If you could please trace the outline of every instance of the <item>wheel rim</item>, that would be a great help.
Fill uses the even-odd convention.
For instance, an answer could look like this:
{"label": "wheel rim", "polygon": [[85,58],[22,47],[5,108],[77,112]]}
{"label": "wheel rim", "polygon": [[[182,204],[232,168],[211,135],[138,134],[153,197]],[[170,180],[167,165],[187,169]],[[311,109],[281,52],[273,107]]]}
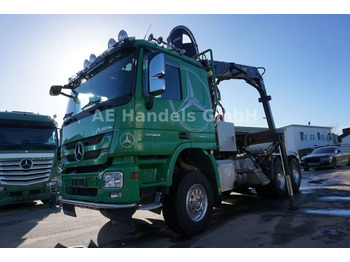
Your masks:
{"label": "wheel rim", "polygon": [[278,169],[277,174],[277,184],[279,188],[283,190],[285,188],[286,180],[285,182],[285,177],[281,169]]}
{"label": "wheel rim", "polygon": [[206,191],[203,186],[199,184],[194,184],[189,190],[186,197],[186,210],[188,215],[190,219],[194,221],[198,221],[202,220],[206,213],[206,212],[208,205],[208,200],[207,196]]}
{"label": "wheel rim", "polygon": [[292,171],[293,179],[296,184],[298,184],[300,179],[300,174],[298,169],[297,168],[293,168]]}

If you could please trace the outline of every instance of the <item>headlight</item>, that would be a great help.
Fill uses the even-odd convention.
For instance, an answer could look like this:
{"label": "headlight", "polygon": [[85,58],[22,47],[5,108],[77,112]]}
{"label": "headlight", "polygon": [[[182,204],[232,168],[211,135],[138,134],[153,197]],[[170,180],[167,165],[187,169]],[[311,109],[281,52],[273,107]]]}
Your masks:
{"label": "headlight", "polygon": [[105,174],[104,173],[103,182],[103,188],[108,189],[118,189],[122,188],[123,184],[123,173],[121,172],[109,172]]}

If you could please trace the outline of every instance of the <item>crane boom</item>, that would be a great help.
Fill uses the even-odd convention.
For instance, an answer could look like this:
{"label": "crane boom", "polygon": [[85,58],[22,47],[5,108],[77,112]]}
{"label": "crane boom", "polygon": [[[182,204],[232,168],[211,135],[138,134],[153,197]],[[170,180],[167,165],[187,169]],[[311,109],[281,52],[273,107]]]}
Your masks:
{"label": "crane boom", "polygon": [[[266,89],[264,83],[262,76],[266,70],[262,67],[257,67],[242,65],[234,63],[226,62],[213,61],[215,70],[215,74],[217,81],[217,85],[224,80],[237,79],[241,79],[246,81],[250,85],[257,89],[260,95],[259,101],[263,104],[265,114],[269,129],[275,129],[275,125],[271,109],[269,102],[271,100],[271,96],[267,95]],[[265,70],[262,74],[259,71],[259,69]]]}

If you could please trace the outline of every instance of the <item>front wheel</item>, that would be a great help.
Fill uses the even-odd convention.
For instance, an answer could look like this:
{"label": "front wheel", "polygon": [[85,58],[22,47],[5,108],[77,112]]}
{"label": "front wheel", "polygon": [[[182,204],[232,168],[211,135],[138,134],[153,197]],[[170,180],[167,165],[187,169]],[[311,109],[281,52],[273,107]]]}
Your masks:
{"label": "front wheel", "polygon": [[163,215],[166,222],[171,229],[183,235],[193,236],[203,232],[209,223],[212,214],[213,204],[213,193],[208,180],[201,172],[193,171],[182,175],[174,185],[171,193],[165,199],[163,209]]}

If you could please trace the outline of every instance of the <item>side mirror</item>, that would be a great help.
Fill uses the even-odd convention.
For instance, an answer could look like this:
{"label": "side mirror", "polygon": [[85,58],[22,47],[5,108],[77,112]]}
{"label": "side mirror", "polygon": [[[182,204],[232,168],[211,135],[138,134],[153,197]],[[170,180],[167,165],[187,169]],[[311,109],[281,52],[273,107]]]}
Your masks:
{"label": "side mirror", "polygon": [[146,107],[149,111],[153,106],[154,96],[160,95],[162,93],[166,90],[165,79],[164,80],[165,72],[165,58],[163,53],[158,53],[160,54],[155,55],[150,62],[149,67],[149,86],[150,96],[147,102]]}
{"label": "side mirror", "polygon": [[150,86],[150,93],[154,95],[158,95],[164,92],[166,87],[165,86],[165,78],[164,80],[165,72],[165,58],[163,53],[159,53],[150,61],[149,70],[150,82],[149,80]]}
{"label": "side mirror", "polygon": [[62,90],[62,86],[54,85],[55,86],[51,86],[49,94],[52,96],[56,96],[60,95]]}

